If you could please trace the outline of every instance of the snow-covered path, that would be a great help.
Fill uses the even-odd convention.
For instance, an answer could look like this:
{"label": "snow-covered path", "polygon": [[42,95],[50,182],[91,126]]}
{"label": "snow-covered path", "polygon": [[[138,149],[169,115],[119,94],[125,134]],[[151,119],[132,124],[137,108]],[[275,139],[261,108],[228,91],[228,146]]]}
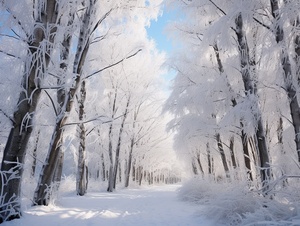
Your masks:
{"label": "snow-covered path", "polygon": [[120,225],[124,226],[133,225],[141,225],[145,226],[156,225],[160,225],[164,226],[171,225],[185,226],[190,225],[204,226],[215,225],[197,214],[198,207],[194,205],[187,203],[178,200],[176,191],[179,187],[174,185],[172,186],[161,186],[144,189],[127,189],[118,191],[114,193],[90,193],[83,197],[71,196],[61,198],[58,206],[38,207],[33,207],[24,211],[24,215],[22,219],[4,223],[5,226],[67,226],[113,226]]}

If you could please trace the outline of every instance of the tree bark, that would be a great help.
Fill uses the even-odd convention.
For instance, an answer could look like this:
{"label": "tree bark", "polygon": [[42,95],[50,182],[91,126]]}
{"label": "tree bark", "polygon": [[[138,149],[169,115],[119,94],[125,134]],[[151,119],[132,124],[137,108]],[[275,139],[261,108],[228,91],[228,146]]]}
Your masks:
{"label": "tree bark", "polygon": [[40,135],[40,129],[37,134],[37,135],[34,147],[32,154],[33,159],[31,171],[31,177],[34,178],[36,171],[37,156],[37,152],[38,146]]}
{"label": "tree bark", "polygon": [[86,97],[86,94],[85,81],[82,81],[81,86],[80,92],[80,96],[78,101],[79,105],[79,119],[80,123],[78,126],[79,139],[78,160],[78,165],[76,181],[76,187],[77,195],[83,196],[86,193],[87,189],[87,180],[86,182],[87,175],[86,168],[87,170],[86,159],[86,153],[85,144],[86,132],[85,127],[83,121],[85,112],[84,111],[84,105]]}
{"label": "tree bark", "polygon": [[[109,192],[113,192],[113,168],[114,164],[113,159],[112,141],[113,137],[112,138],[113,123],[111,123],[109,129],[108,139],[109,139],[108,149],[109,157],[109,167],[108,182],[108,186],[107,191]],[[112,113],[111,117],[114,118],[114,117],[116,110],[117,92],[117,89],[115,88],[114,92],[114,96],[112,106]]]}
{"label": "tree bark", "polygon": [[224,150],[222,143],[221,138],[219,133],[218,132],[215,136],[217,142],[218,150],[220,154],[221,158],[225,173],[227,179],[228,178],[230,177],[229,171],[229,168],[227,162]]}
{"label": "tree bark", "polygon": [[130,101],[130,96],[127,101],[127,102],[124,115],[122,121],[120,128],[119,134],[118,141],[116,149],[115,158],[114,166],[113,177],[113,189],[117,188],[116,187],[116,183],[117,173],[119,162],[119,158],[121,146],[123,133],[125,122],[128,114]]}
{"label": "tree bark", "polygon": [[212,163],[211,154],[209,142],[207,142],[206,147],[207,151],[207,155],[208,169],[208,174],[211,175],[213,171],[212,167],[213,169]]}
{"label": "tree bark", "polygon": [[131,138],[130,150],[129,151],[128,162],[126,170],[125,179],[125,187],[128,187],[129,185],[130,174],[132,162],[132,155],[135,141],[134,134]]}
{"label": "tree bark", "polygon": [[[0,210],[0,223],[4,221],[11,220],[21,217],[20,190],[24,159],[28,142],[33,128],[32,120],[35,114],[35,113],[41,93],[41,83],[46,75],[52,48],[53,41],[55,37],[57,13],[56,10],[56,0],[47,0],[45,3],[45,7],[40,7],[42,9],[34,19],[39,26],[36,26],[28,42],[30,64],[23,76],[22,91],[20,94],[16,110],[13,115],[13,126],[11,129],[3,154],[1,168],[1,172],[5,175],[0,182],[0,186],[2,197],[1,201],[7,205],[2,206]],[[47,42],[47,47],[43,45]],[[36,4],[40,4],[38,1]]]}
{"label": "tree bark", "polygon": [[84,65],[89,48],[90,29],[88,29],[90,26],[90,21],[92,9],[92,4],[86,10],[83,17],[83,22],[80,29],[80,35],[78,39],[77,49],[74,61],[73,70],[74,75],[76,75],[75,80],[72,87],[66,93],[66,95],[61,113],[58,115],[48,151],[48,155],[44,164],[41,172],[39,181],[35,192],[33,202],[34,205],[48,205],[51,197],[51,190],[53,181],[53,177],[59,156],[60,156],[62,141],[63,129],[66,124],[70,112],[73,106],[74,97],[82,82],[81,77],[82,70]]}
{"label": "tree bark", "polygon": [[[235,24],[236,22],[236,29],[235,31],[237,36],[239,48],[241,64],[242,76],[243,81],[245,90],[246,97],[250,97],[254,98],[258,101],[258,99],[256,91],[256,87],[251,76],[250,60],[248,43],[244,32],[242,14],[240,13],[236,19]],[[256,139],[260,160],[262,186],[265,193],[267,189],[268,180],[270,179],[270,173],[269,156],[266,142],[265,133],[263,126],[262,120],[261,113],[259,109],[258,103],[259,102],[255,102],[257,111],[255,117],[257,121],[255,126],[256,128]]]}
{"label": "tree bark", "polygon": [[201,171],[202,176],[204,176],[204,172],[200,158],[200,154],[198,151],[197,156],[197,162],[199,167],[200,173]]}
{"label": "tree bark", "polygon": [[[218,65],[218,69],[220,73],[220,75],[223,75],[224,73],[224,69],[220,56],[219,49],[217,44],[216,42],[213,46],[213,47]],[[233,166],[233,168],[236,168],[236,164],[234,152],[233,145],[234,141],[234,137],[232,136],[231,135],[230,142],[230,153]],[[218,146],[220,153],[221,153],[222,149],[224,153],[224,151],[222,146],[221,139],[219,142],[217,138],[217,140]],[[225,164],[224,165],[224,160],[226,161],[226,159],[224,159],[223,158],[221,154],[222,162],[223,160],[224,169],[227,177],[229,175],[228,173],[230,172],[226,171],[226,167],[227,163]],[[229,89],[229,90],[233,95],[233,91],[230,84],[229,83],[227,79],[227,85]],[[237,104],[235,99],[232,97],[232,102],[233,108]],[[217,132],[216,137],[220,136],[220,134],[218,133]],[[219,144],[220,142],[221,146],[219,148]],[[228,169],[228,166],[227,167]]]}
{"label": "tree bark", "polygon": [[[298,158],[298,162],[300,162],[300,109],[298,100],[297,89],[300,86],[297,84],[293,84],[293,77],[289,55],[288,50],[286,44],[284,40],[284,31],[282,26],[281,19],[280,10],[278,0],[270,0],[271,9],[272,15],[274,18],[274,33],[276,42],[280,45],[281,49],[280,55],[282,68],[283,68],[283,78],[285,86],[285,90],[289,99],[289,104],[291,117],[295,134],[295,138],[296,150]],[[294,43],[295,43],[295,47],[296,57],[299,57],[300,51],[299,43],[300,41],[299,36],[296,36]],[[297,62],[296,65],[297,68],[296,71],[300,71],[299,66],[299,62]],[[299,21],[298,17],[297,19],[298,23]],[[300,58],[296,58],[297,60]],[[299,80],[299,76],[297,79]]]}
{"label": "tree bark", "polygon": [[233,135],[230,139],[230,143],[229,150],[230,148],[230,153],[232,164],[233,169],[236,169],[237,167],[237,166],[234,150],[234,137]]}

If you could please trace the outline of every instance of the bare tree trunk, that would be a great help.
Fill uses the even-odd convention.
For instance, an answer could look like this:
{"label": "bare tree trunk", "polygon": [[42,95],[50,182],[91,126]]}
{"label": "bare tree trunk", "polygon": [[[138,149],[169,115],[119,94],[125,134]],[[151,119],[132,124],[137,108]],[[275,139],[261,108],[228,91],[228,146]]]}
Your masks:
{"label": "bare tree trunk", "polygon": [[191,162],[192,170],[192,171],[194,175],[198,175],[198,172],[194,158],[193,158]]}
{"label": "bare tree trunk", "polygon": [[79,139],[78,160],[78,165],[76,181],[76,187],[77,195],[83,196],[86,193],[87,189],[87,180],[86,182],[87,175],[86,168],[87,170],[86,161],[86,155],[85,144],[86,132],[85,127],[83,121],[85,112],[84,111],[84,105],[86,97],[86,94],[85,81],[82,81],[81,86],[80,92],[80,96],[78,101],[79,105],[79,118],[80,124],[78,125]]}
{"label": "bare tree trunk", "polygon": [[116,149],[115,158],[114,166],[113,177],[113,189],[117,188],[116,187],[116,183],[117,173],[119,162],[119,158],[121,146],[123,133],[124,125],[128,114],[130,101],[130,96],[127,101],[125,112],[124,114],[120,128],[119,134],[118,141]]}
{"label": "bare tree trunk", "polygon": [[[242,14],[240,13],[236,19],[235,24],[236,22],[236,29],[235,31],[237,36],[239,47],[241,64],[242,74],[242,79],[243,79],[246,97],[250,97],[252,94],[254,98],[258,99],[256,92],[256,87],[251,77],[250,60],[248,44],[246,38],[243,28],[243,23]],[[262,121],[261,114],[259,107],[257,101],[256,104],[257,111],[255,116],[257,120],[256,125],[256,138],[260,161],[261,172],[262,186],[266,192],[267,186],[270,175],[269,155],[266,143],[265,134]]]}
{"label": "bare tree trunk", "polygon": [[230,143],[229,150],[230,148],[230,153],[232,164],[233,169],[236,169],[237,167],[237,166],[234,150],[234,137],[233,135],[230,139]]}
{"label": "bare tree trunk", "polygon": [[108,146],[109,158],[110,162],[109,167],[108,184],[108,186],[107,191],[109,192],[113,192],[113,161],[112,144],[112,125],[111,123],[109,130],[109,148]]}
{"label": "bare tree trunk", "polygon": [[138,182],[141,187],[143,176],[143,168],[144,167],[140,166],[138,168],[138,176],[139,174],[138,178]]}
{"label": "bare tree trunk", "polygon": [[[241,132],[241,137],[243,149],[244,159],[245,165],[247,169],[247,175],[249,180],[252,181],[253,181],[253,177],[251,167],[251,161],[250,156],[248,142],[249,144],[247,136],[244,131],[243,129]],[[241,125],[242,127],[244,126],[242,125]]]}
{"label": "bare tree trunk", "polygon": [[134,161],[132,165],[132,181],[136,181],[136,163],[135,162],[137,161]]}
{"label": "bare tree trunk", "polygon": [[129,151],[128,162],[125,175],[125,187],[128,187],[129,185],[130,174],[132,162],[132,155],[135,141],[134,136],[134,134],[131,139],[130,149]]}
{"label": "bare tree trunk", "polygon": [[105,173],[106,171],[104,158],[104,154],[102,152],[101,156],[101,160],[102,172],[102,181],[105,181],[106,180]]}
{"label": "bare tree trunk", "polygon": [[[225,74],[224,73],[224,69],[220,56],[219,49],[217,44],[216,42],[213,46],[218,65],[218,68],[221,75]],[[233,167],[234,168],[236,168],[236,164],[235,159],[233,147],[234,138],[233,135],[230,139],[230,151]],[[226,168],[227,162],[223,162],[227,160],[222,157],[222,153],[221,155],[222,161],[224,166],[224,170],[225,170],[226,176],[228,176],[229,171],[226,171],[226,169],[228,166]],[[218,147],[220,154],[223,149],[223,154],[224,152],[222,145],[221,140],[219,142],[217,138]],[[231,86],[227,80],[227,85],[231,93],[233,93]],[[235,99],[232,99],[233,107],[237,104]],[[220,137],[220,134],[216,134],[216,137]],[[219,144],[221,144],[220,148],[219,145]]]}
{"label": "bare tree trunk", "polygon": [[36,171],[37,155],[37,151],[40,135],[40,129],[37,134],[37,135],[34,147],[32,154],[33,162],[32,161],[31,177],[34,178]]}
{"label": "bare tree trunk", "polygon": [[133,150],[136,142],[135,138],[136,136],[135,132],[136,122],[138,116],[139,110],[141,105],[139,105],[134,113],[133,117],[132,130],[133,131],[132,134],[131,140],[129,153],[128,160],[127,168],[125,176],[125,187],[127,187],[129,186],[130,172],[131,170]]}
{"label": "bare tree trunk", "polygon": [[203,176],[204,176],[204,172],[200,158],[200,154],[198,151],[197,157],[197,161],[200,171],[202,175]]}
{"label": "bare tree trunk", "polygon": [[[297,154],[298,158],[298,162],[300,162],[300,109],[298,100],[297,91],[298,84],[293,84],[293,77],[290,60],[287,47],[284,40],[284,32],[282,26],[280,10],[278,0],[270,0],[272,16],[274,17],[275,31],[274,33],[276,41],[280,46],[281,48],[280,56],[281,60],[281,64],[284,72],[283,77],[285,86],[285,90],[289,99],[290,103],[290,112],[292,120],[294,130],[295,134],[295,141]],[[296,57],[300,52],[300,47],[298,46],[299,42],[299,35],[295,39],[295,47]],[[299,63],[295,66],[299,67]],[[300,70],[298,67],[296,71]],[[300,21],[297,19],[298,23]]]}
{"label": "bare tree trunk", "polygon": [[55,38],[57,13],[56,10],[56,0],[47,0],[41,10],[37,12],[40,15],[33,14],[37,17],[35,19],[39,26],[35,26],[33,33],[28,42],[30,65],[26,70],[23,77],[22,88],[16,109],[13,115],[13,126],[11,129],[3,154],[1,168],[1,172],[6,175],[0,181],[0,186],[2,197],[2,202],[6,204],[0,210],[0,223],[4,221],[11,220],[21,217],[20,202],[20,190],[24,159],[26,153],[26,149],[33,127],[32,120],[35,114],[35,113],[41,93],[40,85],[47,73],[48,66],[54,38]]}
{"label": "bare tree trunk", "polygon": [[228,178],[230,177],[228,164],[227,163],[226,157],[224,151],[224,150],[220,136],[220,134],[218,133],[215,135],[216,139],[218,148],[219,154],[220,152],[222,162],[227,179]]}
{"label": "bare tree trunk", "polygon": [[[296,74],[298,81],[298,85],[300,85],[300,36],[297,32],[294,38],[294,42],[295,58],[296,70]],[[300,16],[297,16],[293,25],[296,28],[293,30],[298,31],[300,28]]]}
{"label": "bare tree trunk", "polygon": [[[71,37],[68,35],[63,38],[62,47],[60,54],[61,60],[60,66],[61,72],[58,79],[57,80],[57,84],[59,88],[57,91],[57,101],[58,105],[57,114],[61,114],[64,107],[64,103],[66,96],[66,91],[64,85],[66,79],[66,75],[68,67],[68,63],[67,62],[69,58],[69,55],[71,43]],[[64,159],[64,153],[60,145],[59,147],[58,161],[56,164],[54,171],[53,179],[54,185],[53,191],[58,191],[60,185],[63,167]],[[73,21],[73,19],[72,19],[68,22],[68,26],[70,26]],[[61,138],[61,144],[63,141],[63,135]]]}
{"label": "bare tree trunk", "polygon": [[213,171],[212,168],[212,160],[211,162],[212,158],[211,160],[210,147],[209,142],[207,142],[206,147],[207,151],[207,155],[208,167],[208,174],[211,175]]}
{"label": "bare tree trunk", "polygon": [[85,62],[86,57],[89,47],[89,41],[90,29],[86,29],[90,27],[90,17],[92,10],[92,4],[89,8],[88,6],[83,17],[83,23],[80,32],[80,36],[78,40],[77,49],[74,62],[73,68],[73,72],[76,76],[73,86],[69,90],[66,95],[64,103],[62,106],[64,106],[57,118],[53,134],[51,139],[47,157],[44,165],[43,166],[39,181],[34,195],[33,204],[36,205],[48,205],[51,197],[52,184],[57,163],[60,155],[62,142],[63,128],[66,124],[70,112],[73,106],[73,102],[75,94],[79,88],[81,83],[81,78],[82,68]]}
{"label": "bare tree trunk", "polygon": [[64,152],[60,151],[57,163],[55,167],[53,178],[54,185],[54,189],[56,192],[59,188],[61,180],[62,173],[63,169],[64,157]]}
{"label": "bare tree trunk", "polygon": [[119,161],[118,171],[119,179],[120,184],[122,181],[122,173],[121,162]]}
{"label": "bare tree trunk", "polygon": [[[109,169],[108,182],[108,186],[107,190],[108,192],[112,192],[113,190],[113,168],[114,164],[113,159],[112,140],[113,139],[112,135],[113,125],[111,122],[109,129],[108,139],[109,139],[108,149],[109,157]],[[110,117],[114,118],[114,117],[116,110],[117,92],[117,89],[115,88],[113,100],[112,107],[112,116]]]}

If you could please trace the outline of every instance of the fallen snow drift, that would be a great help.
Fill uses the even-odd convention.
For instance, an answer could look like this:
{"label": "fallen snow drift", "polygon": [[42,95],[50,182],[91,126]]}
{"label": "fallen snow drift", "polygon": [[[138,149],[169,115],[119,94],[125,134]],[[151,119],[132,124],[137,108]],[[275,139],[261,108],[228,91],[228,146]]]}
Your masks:
{"label": "fallen snow drift", "polygon": [[178,185],[170,185],[166,186],[157,186],[148,188],[136,189],[126,189],[117,191],[113,193],[102,192],[96,193],[89,193],[85,196],[81,197],[73,195],[62,197],[57,201],[56,205],[30,207],[24,211],[22,219],[4,223],[5,226],[85,226],[114,225],[112,226],[120,225],[124,226],[133,225],[141,225],[145,226],[150,225],[160,225],[164,226],[169,225],[202,226],[214,226],[214,223],[199,215],[199,205],[185,202],[178,200],[177,193]]}

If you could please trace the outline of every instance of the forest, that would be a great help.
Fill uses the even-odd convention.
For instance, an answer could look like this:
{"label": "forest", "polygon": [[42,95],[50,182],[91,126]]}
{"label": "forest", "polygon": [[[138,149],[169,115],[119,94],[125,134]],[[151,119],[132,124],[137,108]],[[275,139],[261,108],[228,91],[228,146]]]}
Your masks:
{"label": "forest", "polygon": [[[182,201],[207,206],[203,214],[227,225],[299,225],[300,219],[300,104],[300,1],[290,0],[105,0],[1,0],[0,5],[0,161],[0,223],[22,218],[24,199],[30,200],[30,206],[48,206],[53,204],[65,182],[74,184],[74,195],[85,196],[95,185],[99,190],[104,187],[107,195],[126,188],[183,183],[177,194]],[[168,22],[165,32],[174,49],[167,53],[157,47],[157,42],[146,33],[153,21],[158,21],[168,11],[176,15],[174,20]],[[171,70],[176,74],[173,80],[165,77]]]}

